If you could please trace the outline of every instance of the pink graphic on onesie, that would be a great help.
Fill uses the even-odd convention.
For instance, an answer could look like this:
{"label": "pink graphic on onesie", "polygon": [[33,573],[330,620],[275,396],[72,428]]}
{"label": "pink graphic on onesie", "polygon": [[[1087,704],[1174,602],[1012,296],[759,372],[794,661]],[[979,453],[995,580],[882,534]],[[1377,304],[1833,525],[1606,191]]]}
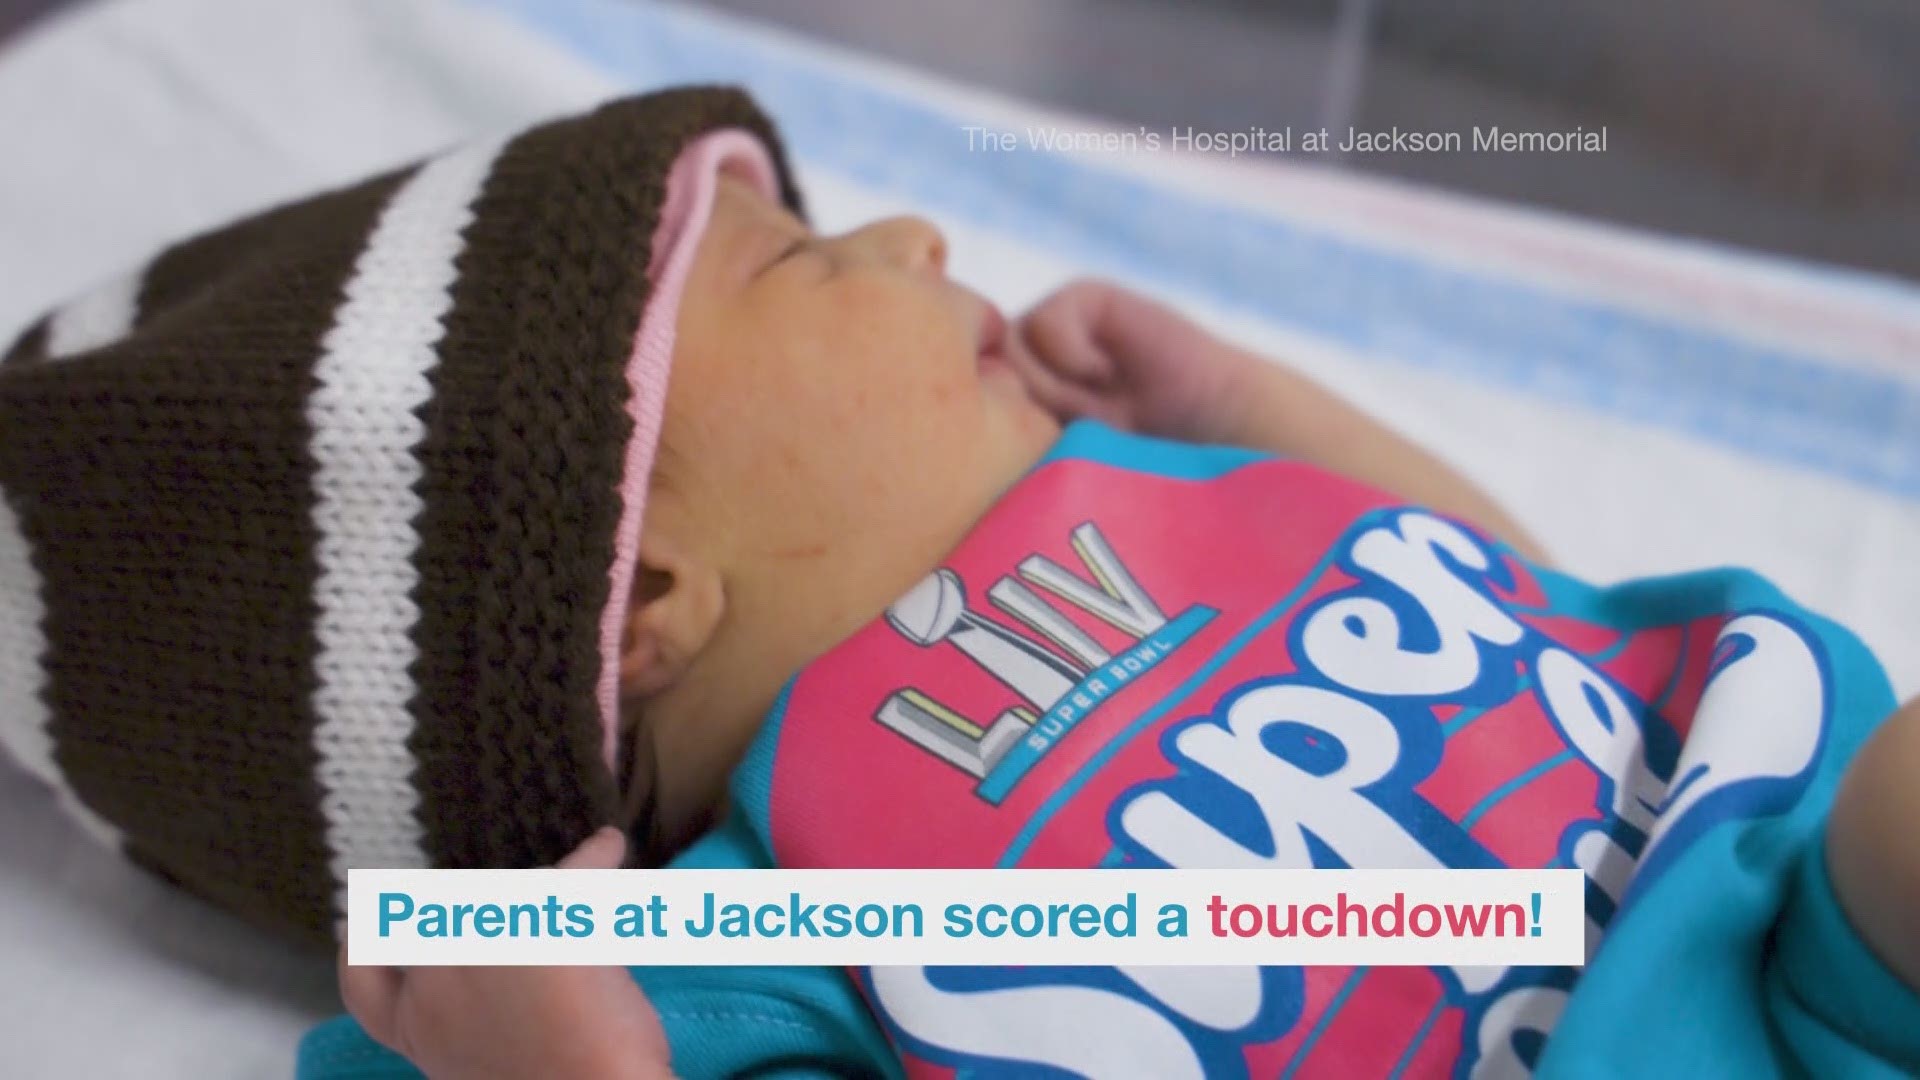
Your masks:
{"label": "pink graphic on onesie", "polygon": [[[1657,843],[1646,785],[1665,787],[1716,658],[1723,616],[1623,633],[1553,604],[1542,582],[1512,555],[1460,525],[1300,464],[1255,460],[1198,480],[1152,475],[1083,459],[1049,462],[1011,491],[944,564],[878,620],[800,675],[781,712],[769,818],[775,861],[789,867],[1581,866],[1589,871],[1590,941],[1622,900],[1625,866]],[[1478,1058],[1506,1055],[1553,1022],[1540,1004],[1572,983],[1561,969],[884,969],[854,973],[914,1077],[1021,1068],[1021,1075],[1099,1075],[1117,1059],[1150,1076],[1450,1075]]]}

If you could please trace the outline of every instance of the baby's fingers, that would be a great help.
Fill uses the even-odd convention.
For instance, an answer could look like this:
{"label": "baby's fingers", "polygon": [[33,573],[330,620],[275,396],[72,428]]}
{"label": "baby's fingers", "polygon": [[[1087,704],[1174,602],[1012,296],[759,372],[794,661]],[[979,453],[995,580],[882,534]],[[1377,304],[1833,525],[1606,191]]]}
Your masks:
{"label": "baby's fingers", "polygon": [[618,869],[623,864],[626,853],[626,839],[618,829],[608,826],[597,831],[572,852],[558,862],[557,867],[565,869]]}
{"label": "baby's fingers", "polygon": [[1099,391],[1065,378],[1042,362],[1017,333],[1010,338],[1006,349],[1008,360],[1036,403],[1062,423],[1085,417],[1111,421],[1109,404]]}
{"label": "baby's fingers", "polygon": [[1069,284],[1042,300],[1019,323],[1019,336],[1043,366],[1061,380],[1098,390],[1107,388],[1114,378],[1114,359],[1099,341],[1098,326],[1107,316],[1106,309],[1115,288],[1103,282],[1084,280]]}
{"label": "baby's fingers", "polygon": [[347,1011],[360,1023],[370,1037],[384,1045],[396,1050],[398,1003],[404,976],[401,969],[385,966],[349,965],[347,946],[342,945],[338,953],[337,970],[340,992]]}

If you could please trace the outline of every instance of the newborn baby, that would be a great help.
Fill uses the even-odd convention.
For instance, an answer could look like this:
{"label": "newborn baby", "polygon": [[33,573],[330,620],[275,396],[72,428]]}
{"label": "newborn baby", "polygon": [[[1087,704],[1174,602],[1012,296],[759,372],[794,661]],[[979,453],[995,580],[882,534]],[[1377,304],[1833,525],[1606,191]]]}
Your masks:
{"label": "newborn baby", "polygon": [[[1896,1073],[1920,1067],[1919,855],[1901,828],[1919,815],[1920,707],[1897,711],[1884,675],[1856,639],[1743,571],[1721,571],[1596,589],[1546,567],[1546,555],[1471,484],[1302,377],[1110,284],[1073,283],[1013,323],[947,275],[944,239],[916,218],[820,237],[807,228],[770,127],[739,97],[700,90],[636,100],[277,212],[165,254],[133,288],[107,289],[37,324],[0,369],[0,501],[36,584],[0,595],[46,631],[22,662],[46,711],[8,744],[108,838],[192,889],[261,921],[324,932],[350,865],[1578,867],[1588,875],[1586,969],[340,969],[349,1010],[302,1046],[301,1076],[996,1075],[1171,1076],[1675,1071]],[[190,388],[110,367],[137,353],[165,373],[215,355],[232,364]],[[256,613],[238,638],[214,615],[239,603]],[[171,628],[125,627],[119,596]]]}
{"label": "newborn baby", "polygon": [[[1853,771],[1820,844],[1839,766],[1894,703],[1862,647],[1746,574],[1722,573],[1594,590],[1545,569],[1540,549],[1469,483],[1298,375],[1219,340],[1155,302],[1098,282],[1069,285],[1014,324],[945,272],[945,240],[920,219],[885,220],[838,236],[815,235],[753,168],[720,173],[679,309],[672,375],[622,656],[623,722],[634,724],[628,804],[641,848],[686,866],[1423,866],[1576,865],[1589,870],[1590,970],[1316,971],[633,970],[665,1027],[618,974],[342,970],[350,1003],[375,1036],[450,1074],[530,1052],[529,1070],[586,1053],[581,1076],[673,1068],[685,1076],[755,1075],[783,1064],[835,1075],[1059,1070],[1085,1076],[1273,1075],[1302,1060],[1344,1074],[1577,1070],[1913,1067],[1913,995],[1891,975],[1920,976],[1908,918],[1919,859],[1894,826],[1913,796],[1898,776],[1920,764],[1920,713],[1910,707]],[[500,1004],[558,993],[574,1006],[536,1033]],[[324,1029],[308,1044],[310,1076],[336,1048]],[[1173,686],[1211,660],[1230,666],[1196,685]]]}

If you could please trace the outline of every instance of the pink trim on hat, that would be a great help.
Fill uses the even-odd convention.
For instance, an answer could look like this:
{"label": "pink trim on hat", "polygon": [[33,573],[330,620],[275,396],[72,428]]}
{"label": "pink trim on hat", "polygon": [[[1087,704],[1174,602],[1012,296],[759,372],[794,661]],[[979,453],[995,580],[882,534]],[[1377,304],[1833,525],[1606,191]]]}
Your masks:
{"label": "pink trim on hat", "polygon": [[775,168],[763,143],[742,129],[724,129],[701,137],[682,150],[669,173],[665,197],[650,248],[652,292],[644,310],[627,367],[628,411],[635,427],[627,445],[621,488],[624,506],[615,536],[610,596],[600,624],[601,668],[597,691],[604,731],[603,754],[618,785],[623,777],[616,759],[619,727],[619,662],[623,628],[628,614],[648,486],[660,434],[676,332],[677,315],[685,283],[710,217],[720,170],[752,184],[773,201],[780,198]]}

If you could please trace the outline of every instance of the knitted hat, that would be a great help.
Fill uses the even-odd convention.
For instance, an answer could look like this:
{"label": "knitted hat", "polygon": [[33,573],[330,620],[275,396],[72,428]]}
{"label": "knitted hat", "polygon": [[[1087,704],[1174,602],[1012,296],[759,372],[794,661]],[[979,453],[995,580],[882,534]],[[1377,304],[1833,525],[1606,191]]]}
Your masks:
{"label": "knitted hat", "polygon": [[165,250],[138,271],[48,314],[0,358],[0,741],[94,832],[179,884],[257,922],[317,939],[332,935],[350,867],[512,867],[550,864],[617,815],[617,654],[664,395],[678,296],[723,166],[799,210],[773,128],[745,95],[727,89],[684,89],[630,99],[262,214]]}

